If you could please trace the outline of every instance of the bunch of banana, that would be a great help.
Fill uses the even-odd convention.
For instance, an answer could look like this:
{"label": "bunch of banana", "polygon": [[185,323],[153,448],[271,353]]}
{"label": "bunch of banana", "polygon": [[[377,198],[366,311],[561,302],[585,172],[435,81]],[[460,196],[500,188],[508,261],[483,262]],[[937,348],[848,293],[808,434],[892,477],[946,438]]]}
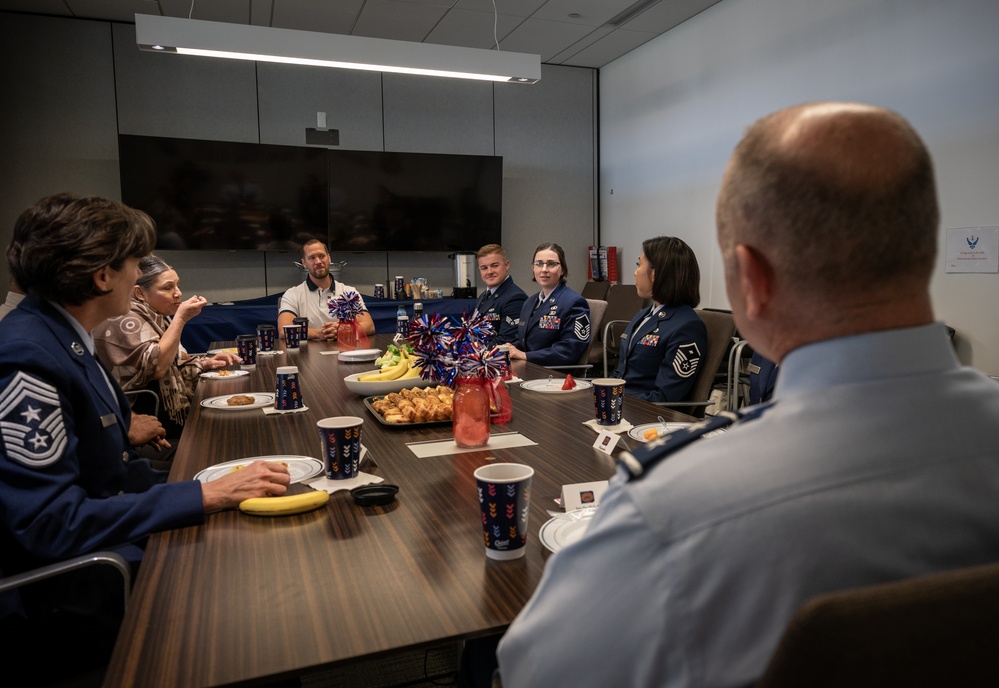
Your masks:
{"label": "bunch of banana", "polygon": [[[398,363],[388,368],[384,368],[380,371],[376,373],[370,373],[358,376],[358,381],[363,382],[377,382],[394,380],[406,377],[413,377],[409,374],[413,370],[411,367],[412,360],[404,349],[400,347],[400,358]],[[419,372],[415,373],[418,377]]]}
{"label": "bunch of banana", "polygon": [[249,498],[239,503],[239,509],[245,513],[260,516],[276,516],[298,514],[318,508],[326,504],[329,500],[330,494],[323,489],[310,491],[306,493],[276,497]]}

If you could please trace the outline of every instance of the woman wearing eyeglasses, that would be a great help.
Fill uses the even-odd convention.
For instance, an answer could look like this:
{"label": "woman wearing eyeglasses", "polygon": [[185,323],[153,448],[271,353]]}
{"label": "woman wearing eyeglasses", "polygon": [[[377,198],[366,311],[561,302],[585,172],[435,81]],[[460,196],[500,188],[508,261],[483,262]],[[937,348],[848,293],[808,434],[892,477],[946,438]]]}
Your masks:
{"label": "woman wearing eyeglasses", "polygon": [[640,297],[653,300],[652,306],[642,310],[634,316],[621,338],[621,358],[613,377],[626,379],[625,394],[654,402],[685,400],[694,383],[702,354],[706,352],[707,337],[706,328],[694,309],[699,303],[699,268],[695,254],[686,243],[676,237],[656,237],[645,241],[634,273],[636,290]]}
{"label": "woman wearing eyeglasses", "polygon": [[557,244],[545,242],[536,249],[533,261],[533,278],[541,288],[539,292],[525,301],[521,313],[517,339],[511,344],[510,355],[512,359],[525,359],[541,366],[576,364],[587,348],[591,336],[588,304],[583,297],[565,285],[568,272],[563,249]]}

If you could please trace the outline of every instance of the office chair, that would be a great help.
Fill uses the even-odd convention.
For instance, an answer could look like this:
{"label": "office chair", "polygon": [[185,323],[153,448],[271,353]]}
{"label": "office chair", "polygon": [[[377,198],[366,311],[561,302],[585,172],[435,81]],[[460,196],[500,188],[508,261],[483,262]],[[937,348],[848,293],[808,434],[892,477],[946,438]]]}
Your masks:
{"label": "office chair", "polygon": [[659,406],[663,406],[684,412],[699,418],[703,417],[707,408],[715,403],[710,397],[715,384],[716,376],[726,358],[736,332],[734,321],[731,312],[705,309],[695,309],[698,315],[707,327],[707,350],[702,356],[694,385],[686,400],[678,402],[653,402]]}
{"label": "office chair", "polygon": [[579,376],[586,376],[589,371],[599,360],[602,349],[598,342],[600,329],[607,307],[607,301],[591,299],[586,299],[589,307],[590,333],[590,339],[588,345],[579,359],[575,364],[554,365],[544,366],[550,369],[559,370],[581,371]]}
{"label": "office chair", "polygon": [[771,660],[755,688],[841,688],[885,688],[900,687],[911,688],[951,686],[994,686],[999,678],[999,563],[993,563],[816,596],[803,604],[791,619]]}

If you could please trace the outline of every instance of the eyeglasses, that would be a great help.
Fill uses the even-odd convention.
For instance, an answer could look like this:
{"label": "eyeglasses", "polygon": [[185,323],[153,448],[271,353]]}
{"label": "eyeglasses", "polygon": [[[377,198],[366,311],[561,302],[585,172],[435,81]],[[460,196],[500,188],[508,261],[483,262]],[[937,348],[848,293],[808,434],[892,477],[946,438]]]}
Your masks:
{"label": "eyeglasses", "polygon": [[532,265],[536,268],[546,268],[549,270],[553,270],[560,266],[560,262],[554,261],[534,261]]}

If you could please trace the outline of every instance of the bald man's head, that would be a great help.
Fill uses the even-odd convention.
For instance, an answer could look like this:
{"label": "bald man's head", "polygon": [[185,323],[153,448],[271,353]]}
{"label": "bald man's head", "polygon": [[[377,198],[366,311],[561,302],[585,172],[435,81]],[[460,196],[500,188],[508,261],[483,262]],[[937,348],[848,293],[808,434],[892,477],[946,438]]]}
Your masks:
{"label": "bald man's head", "polygon": [[767,257],[776,274],[796,289],[813,294],[863,293],[901,282],[928,285],[936,253],[939,216],[932,164],[926,148],[913,128],[896,113],[877,107],[851,103],[817,103],[791,107],[763,118],[752,125],[739,143],[725,173],[717,208],[719,242],[726,257],[737,243],[748,245]]}

